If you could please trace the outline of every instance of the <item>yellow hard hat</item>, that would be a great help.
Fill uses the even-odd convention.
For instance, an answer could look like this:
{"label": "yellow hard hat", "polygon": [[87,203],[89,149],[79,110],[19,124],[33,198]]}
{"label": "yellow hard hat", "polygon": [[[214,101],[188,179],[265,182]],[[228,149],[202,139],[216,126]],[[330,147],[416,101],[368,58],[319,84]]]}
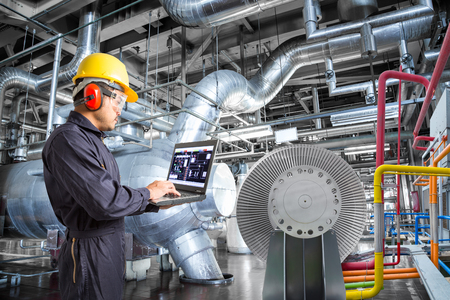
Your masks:
{"label": "yellow hard hat", "polygon": [[89,55],[82,60],[78,68],[77,74],[72,78],[74,85],[77,79],[88,78],[101,78],[106,79],[118,84],[119,86],[123,88],[123,92],[128,96],[126,102],[137,102],[138,96],[129,86],[129,80],[125,65],[117,58],[111,55],[103,53],[95,53],[90,55]]}

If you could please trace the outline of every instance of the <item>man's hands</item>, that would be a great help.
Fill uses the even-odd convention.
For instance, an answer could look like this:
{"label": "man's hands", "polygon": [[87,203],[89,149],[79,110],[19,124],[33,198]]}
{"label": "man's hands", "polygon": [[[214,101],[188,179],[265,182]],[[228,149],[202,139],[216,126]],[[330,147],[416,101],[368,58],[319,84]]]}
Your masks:
{"label": "man's hands", "polygon": [[[150,192],[150,197],[149,201],[154,202],[152,203],[157,203],[159,198],[167,194],[172,194],[178,196],[180,196],[180,194],[175,188],[172,182],[168,181],[159,181],[157,180],[150,184],[146,187]],[[170,207],[172,206],[165,207],[167,206],[163,206],[159,208],[162,209],[166,209]]]}

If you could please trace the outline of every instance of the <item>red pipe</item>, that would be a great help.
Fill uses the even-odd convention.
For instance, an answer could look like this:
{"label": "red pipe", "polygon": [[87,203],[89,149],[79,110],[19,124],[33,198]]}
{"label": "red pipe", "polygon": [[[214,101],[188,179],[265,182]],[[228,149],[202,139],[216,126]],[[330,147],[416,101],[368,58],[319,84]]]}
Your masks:
{"label": "red pipe", "polygon": [[417,149],[416,148],[418,141],[416,138],[418,135],[421,126],[425,117],[427,111],[431,102],[431,100],[434,95],[436,87],[439,82],[441,76],[447,62],[448,58],[450,54],[450,34],[446,34],[439,55],[435,68],[432,75],[431,80],[428,86],[428,90],[417,121],[413,134],[415,138],[413,145],[413,149]]}
{"label": "red pipe", "polygon": [[[401,80],[399,80],[398,91],[398,133],[397,164],[400,165],[400,147],[401,139],[400,137],[401,129]],[[398,174],[396,175],[397,183],[397,206],[397,222],[399,222],[400,218],[400,175]],[[396,262],[388,263],[384,263],[384,266],[391,266],[398,265],[400,262],[401,253],[400,250],[400,243],[397,243],[397,260]],[[400,236],[400,232],[397,232],[397,238],[401,237]],[[398,72],[402,72],[402,66],[401,65]]]}
{"label": "red pipe", "polygon": [[[428,108],[447,61],[450,54],[450,34],[446,34],[445,38],[431,79],[431,83],[425,78],[421,76],[395,71],[385,71],[380,75],[378,83],[378,112],[377,119],[376,166],[377,168],[384,163],[385,120],[385,103],[386,97],[385,93],[386,89],[386,79],[393,78],[420,83],[425,87],[427,93],[415,128],[413,132],[414,138],[413,149],[419,149],[416,144],[421,140],[435,140],[431,137],[418,137],[418,133],[425,117],[426,112]],[[367,262],[351,262],[341,264],[343,270],[359,270],[374,267],[374,260]]]}
{"label": "red pipe", "polygon": [[[386,83],[387,79],[392,78],[420,83],[425,86],[425,89],[428,89],[429,81],[425,78],[421,76],[395,71],[385,71],[379,76],[378,87],[378,101],[377,128],[376,151],[376,168],[385,163],[384,162],[384,152],[385,130],[385,123],[386,87]],[[343,270],[354,270],[369,269],[374,268],[374,260],[367,262],[350,262],[341,264]],[[384,244],[384,238],[383,240],[383,246]]]}
{"label": "red pipe", "polygon": [[421,76],[395,71],[385,71],[380,75],[378,83],[378,106],[377,125],[376,160],[376,168],[385,163],[384,162],[384,152],[385,130],[385,103],[386,97],[385,93],[386,87],[386,83],[387,79],[391,78],[395,78],[401,80],[410,81],[420,83],[428,90],[429,82],[427,79]]}
{"label": "red pipe", "polygon": [[[430,142],[434,141],[434,137],[420,136],[415,136],[414,134],[414,142],[412,148],[416,150],[425,151],[427,150],[427,147],[423,147],[417,146],[418,142],[421,140]],[[434,149],[431,150],[434,151]]]}

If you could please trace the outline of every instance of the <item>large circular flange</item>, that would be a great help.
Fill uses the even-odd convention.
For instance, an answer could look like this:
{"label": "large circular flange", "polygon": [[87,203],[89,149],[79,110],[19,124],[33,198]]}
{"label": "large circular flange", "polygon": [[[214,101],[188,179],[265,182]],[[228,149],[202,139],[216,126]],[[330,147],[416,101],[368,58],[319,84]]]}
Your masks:
{"label": "large circular flange", "polygon": [[338,218],[341,208],[341,195],[336,182],[327,172],[312,166],[303,165],[291,168],[281,173],[273,183],[269,193],[268,210],[269,218],[271,223],[274,228],[278,227],[286,233],[297,238],[313,238],[321,235],[330,230]]}

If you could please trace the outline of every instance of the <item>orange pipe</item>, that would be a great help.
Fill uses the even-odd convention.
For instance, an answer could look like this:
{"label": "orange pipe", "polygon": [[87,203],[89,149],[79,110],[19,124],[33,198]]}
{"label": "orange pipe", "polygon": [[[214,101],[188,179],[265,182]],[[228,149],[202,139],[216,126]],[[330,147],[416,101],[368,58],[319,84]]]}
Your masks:
{"label": "orange pipe", "polygon": [[[435,176],[430,176],[430,205],[435,204],[437,204],[437,177]],[[438,263],[439,256],[438,241],[431,240],[431,260],[436,267],[439,268],[439,261]],[[433,157],[433,161],[432,165],[433,167],[437,167],[439,161],[446,157],[450,152],[450,144],[443,149],[443,150],[434,160],[434,152],[432,156]],[[430,224],[432,223],[430,219]],[[433,228],[429,229],[433,230]]]}
{"label": "orange pipe", "polygon": [[[410,273],[390,274],[384,274],[383,277],[384,280],[406,279],[415,278],[420,278],[420,277],[419,273],[415,272],[416,273]],[[373,281],[375,277],[374,275],[369,275],[365,276],[356,276],[344,277],[344,283],[358,282]]]}
{"label": "orange pipe", "polygon": [[444,148],[444,149],[436,158],[433,162],[433,167],[437,167],[437,163],[450,153],[450,144],[448,145]]}
{"label": "orange pipe", "polygon": [[429,182],[429,179],[425,179],[421,178],[424,176],[422,175],[420,175],[414,182],[413,184],[417,186],[426,186],[429,184],[427,183],[418,183],[421,182]]}
{"label": "orange pipe", "polygon": [[[346,277],[350,276],[369,275],[374,275],[374,271],[373,269],[371,270],[357,270],[347,271],[343,271],[343,276]],[[399,268],[397,269],[384,269],[383,272],[385,274],[391,274],[408,273],[412,273],[417,272],[417,268]]]}

